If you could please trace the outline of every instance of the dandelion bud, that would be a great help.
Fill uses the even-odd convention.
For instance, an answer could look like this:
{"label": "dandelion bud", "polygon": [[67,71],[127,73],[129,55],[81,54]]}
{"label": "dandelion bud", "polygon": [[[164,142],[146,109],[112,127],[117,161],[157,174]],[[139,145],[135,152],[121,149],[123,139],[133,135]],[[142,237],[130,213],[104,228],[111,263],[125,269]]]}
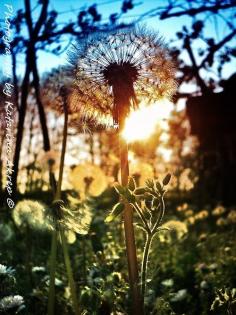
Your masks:
{"label": "dandelion bud", "polygon": [[171,174],[169,172],[165,177],[162,182],[164,186],[168,185],[168,183],[169,183],[171,178]]}
{"label": "dandelion bud", "polygon": [[135,181],[133,177],[130,177],[128,183],[128,188],[132,191],[134,191],[136,187],[136,185]]}

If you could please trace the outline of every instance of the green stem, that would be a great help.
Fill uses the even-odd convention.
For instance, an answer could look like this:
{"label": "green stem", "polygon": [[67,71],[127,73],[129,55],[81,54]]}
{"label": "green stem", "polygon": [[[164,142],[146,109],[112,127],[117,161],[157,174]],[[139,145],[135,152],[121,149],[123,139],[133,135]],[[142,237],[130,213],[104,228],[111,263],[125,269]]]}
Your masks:
{"label": "green stem", "polygon": [[82,248],[83,264],[83,280],[85,286],[86,284],[86,246],[85,239],[83,236],[82,241]]}
{"label": "green stem", "polygon": [[160,203],[160,212],[159,216],[152,229],[151,230],[152,233],[155,233],[156,231],[156,230],[161,223],[165,213],[165,209],[164,194],[161,196]]}
{"label": "green stem", "polygon": [[53,232],[52,237],[51,248],[50,267],[50,281],[49,294],[48,305],[47,314],[50,315],[54,315],[55,288],[55,276],[56,264],[57,246],[57,232],[56,228]]}
{"label": "green stem", "polygon": [[62,245],[64,258],[65,264],[66,269],[69,283],[71,294],[74,311],[76,315],[80,315],[81,313],[78,302],[77,297],[76,287],[73,275],[70,258],[69,256],[67,243],[65,237],[63,229],[60,226],[59,228]]}
{"label": "green stem", "polygon": [[66,149],[67,139],[68,121],[68,115],[67,104],[64,96],[64,122],[63,135],[62,148],[60,160],[59,176],[58,179],[57,188],[55,198],[55,200],[57,200],[61,198],[61,190],[63,174],[64,166],[65,155]]}
{"label": "green stem", "polygon": [[142,212],[142,210],[139,206],[137,202],[133,205],[141,220],[144,225],[145,225],[146,229],[147,232],[151,232],[147,222]]}
{"label": "green stem", "polygon": [[[133,210],[130,204],[126,203],[124,211],[124,222],[125,238],[127,257],[128,262],[129,280],[131,289],[132,303],[132,314],[137,315],[143,315],[143,309],[142,300],[140,296],[140,293],[138,281],[138,264],[137,259],[135,239],[133,223]],[[121,182],[124,187],[128,184],[129,169],[128,160],[128,147],[126,142],[120,137],[120,152],[121,174]]]}
{"label": "green stem", "polygon": [[32,268],[31,264],[32,258],[32,238],[30,226],[27,223],[26,228],[26,267],[29,278],[29,283],[32,289],[34,286],[34,285],[32,273]]}
{"label": "green stem", "polygon": [[144,300],[146,288],[146,278],[147,274],[148,260],[151,244],[153,236],[152,234],[147,234],[146,239],[143,256],[142,262],[141,273],[141,288],[143,300]]}
{"label": "green stem", "polygon": [[[62,243],[65,265],[71,292],[73,306],[75,314],[78,315],[81,313],[79,309],[79,304],[77,298],[76,287],[71,266],[71,263],[68,251],[67,243],[66,242],[64,232],[59,223],[59,230]],[[62,96],[64,100],[64,122],[63,137],[62,148],[60,164],[59,175],[57,187],[56,195],[55,200],[61,199],[61,190],[63,174],[66,149],[67,140],[68,122],[68,113],[66,95],[66,91],[62,91]]]}

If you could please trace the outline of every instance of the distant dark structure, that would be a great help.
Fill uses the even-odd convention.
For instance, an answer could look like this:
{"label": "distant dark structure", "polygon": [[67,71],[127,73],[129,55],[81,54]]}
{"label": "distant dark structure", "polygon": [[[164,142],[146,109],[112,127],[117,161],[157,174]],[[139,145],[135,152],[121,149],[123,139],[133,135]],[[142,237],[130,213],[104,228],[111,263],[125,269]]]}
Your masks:
{"label": "distant dark structure", "polygon": [[199,184],[202,194],[201,198],[203,202],[220,201],[227,205],[236,205],[236,72],[227,80],[222,83],[223,91],[219,93],[207,93],[204,95],[190,98],[187,102],[187,115],[189,119],[191,127],[191,134],[198,137],[200,144],[201,162]]}

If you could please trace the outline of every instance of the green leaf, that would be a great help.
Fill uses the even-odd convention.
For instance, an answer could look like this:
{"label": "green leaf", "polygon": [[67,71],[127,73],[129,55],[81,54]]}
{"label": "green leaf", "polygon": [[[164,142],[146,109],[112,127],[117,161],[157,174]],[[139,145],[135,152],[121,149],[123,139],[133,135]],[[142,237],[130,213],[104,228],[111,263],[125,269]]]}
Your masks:
{"label": "green leaf", "polygon": [[162,182],[164,186],[168,185],[170,181],[171,177],[171,175],[169,172],[165,177]]}
{"label": "green leaf", "polygon": [[170,231],[171,229],[167,227],[158,227],[156,230],[157,232],[162,231]]}
{"label": "green leaf", "polygon": [[156,187],[157,189],[161,194],[162,190],[162,186],[159,181],[156,181]]}
{"label": "green leaf", "polygon": [[116,204],[113,208],[110,214],[106,217],[105,222],[108,223],[112,221],[119,215],[122,213],[125,207],[125,205],[124,204],[119,202],[119,203]]}
{"label": "green leaf", "polygon": [[119,184],[115,184],[117,185],[114,185],[114,188],[119,195],[123,195],[126,190],[126,188]]}
{"label": "green leaf", "polygon": [[155,182],[152,180],[148,179],[146,182],[146,186],[152,189],[153,187],[154,189]]}
{"label": "green leaf", "polygon": [[130,203],[134,203],[136,201],[135,196],[131,190],[127,189],[124,195],[128,202]]}
{"label": "green leaf", "polygon": [[146,191],[147,190],[143,187],[139,187],[141,188],[137,188],[134,190],[134,194],[138,196],[140,195],[144,195]]}
{"label": "green leaf", "polygon": [[150,211],[141,211],[143,212],[143,215],[147,221],[148,220],[150,219],[152,215],[151,215]]}
{"label": "green leaf", "polygon": [[132,191],[134,191],[136,188],[136,183],[134,178],[132,177],[130,177],[128,183],[128,188]]}
{"label": "green leaf", "polygon": [[152,202],[152,206],[153,208],[157,208],[159,204],[160,203],[158,198],[153,198]]}

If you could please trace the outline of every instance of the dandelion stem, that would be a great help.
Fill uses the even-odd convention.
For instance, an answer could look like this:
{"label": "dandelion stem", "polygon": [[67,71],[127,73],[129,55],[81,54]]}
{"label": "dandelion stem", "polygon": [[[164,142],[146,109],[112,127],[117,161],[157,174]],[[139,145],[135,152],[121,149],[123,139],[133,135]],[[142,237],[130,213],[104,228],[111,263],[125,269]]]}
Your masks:
{"label": "dandelion stem", "polygon": [[[75,282],[74,282],[72,270],[67,246],[65,239],[64,232],[57,221],[55,225],[55,230],[52,237],[51,257],[50,264],[50,285],[49,292],[48,311],[48,315],[54,315],[55,289],[55,277],[56,259],[57,237],[57,225],[58,227],[62,243],[64,257],[67,274],[71,291],[72,298],[74,310],[76,315],[80,314],[77,298]],[[55,201],[61,199],[61,189],[63,176],[64,164],[66,148],[67,139],[68,121],[68,113],[66,97],[66,92],[63,88],[61,91],[61,96],[63,97],[64,113],[64,120],[63,137],[60,164],[58,182],[56,187],[56,191],[54,199]]]}
{"label": "dandelion stem", "polygon": [[48,305],[47,314],[50,315],[54,315],[55,296],[55,276],[56,264],[57,246],[57,229],[53,230],[51,248],[50,267],[50,279],[49,294]]}
{"label": "dandelion stem", "polygon": [[72,266],[71,268],[71,263],[68,251],[68,247],[66,241],[63,229],[60,227],[59,226],[61,240],[62,244],[64,258],[65,264],[66,269],[69,283],[71,294],[74,311],[76,315],[80,315],[81,313],[80,311],[78,302],[77,297],[76,287],[73,275]]}
{"label": "dandelion stem", "polygon": [[[142,302],[140,296],[140,292],[138,282],[138,266],[136,250],[134,230],[133,223],[133,209],[127,202],[124,211],[124,223],[125,237],[127,256],[128,261],[129,279],[131,290],[133,304],[132,307],[132,314],[138,315],[142,315],[143,311]],[[123,186],[126,186],[128,182],[129,169],[128,162],[128,147],[126,141],[120,137],[120,152],[121,174],[121,182]]]}
{"label": "dandelion stem", "polygon": [[[59,226],[59,230],[62,243],[63,252],[66,270],[70,287],[73,305],[74,311],[76,315],[80,315],[79,305],[77,300],[77,296],[75,283],[71,266],[70,258],[69,256],[67,244],[65,238],[64,232],[60,225]],[[64,122],[63,137],[62,148],[60,164],[59,176],[56,195],[56,198],[60,199],[61,197],[61,189],[63,174],[65,156],[67,139],[68,121],[68,114],[66,97],[66,93],[63,89],[62,94],[62,96],[64,100]]]}

